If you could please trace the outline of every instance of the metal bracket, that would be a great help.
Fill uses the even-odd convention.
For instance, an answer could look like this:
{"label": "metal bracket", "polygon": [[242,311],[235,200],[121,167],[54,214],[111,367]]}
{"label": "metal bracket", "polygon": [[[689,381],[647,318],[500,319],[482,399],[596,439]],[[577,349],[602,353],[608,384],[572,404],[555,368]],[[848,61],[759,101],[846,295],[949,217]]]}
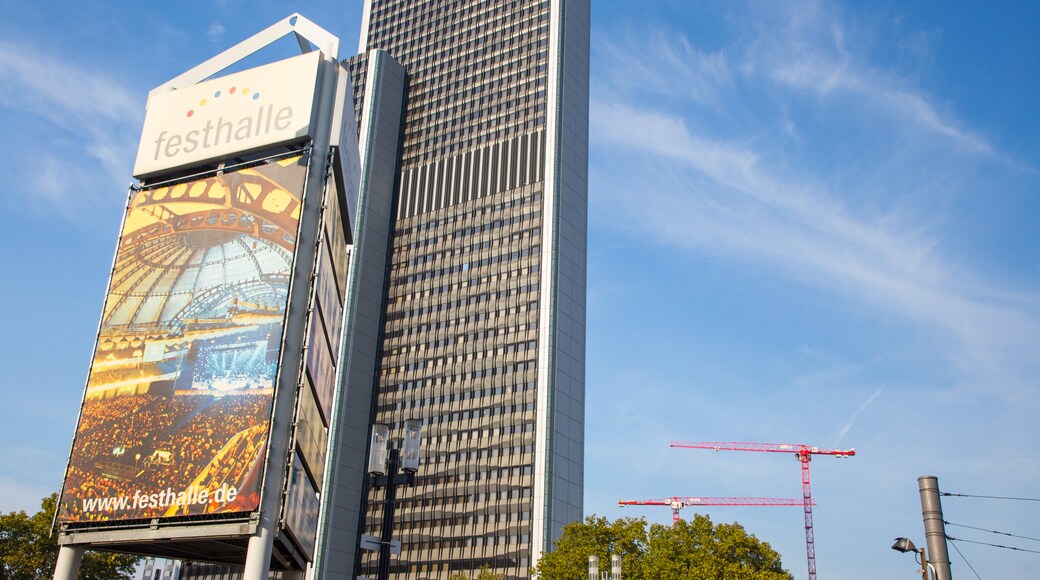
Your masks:
{"label": "metal bracket", "polygon": [[312,52],[312,43],[325,55],[334,60],[338,58],[338,38],[298,13],[295,13],[172,79],[160,85],[149,92],[149,97],[194,85],[209,78],[290,34],[294,35],[303,53]]}

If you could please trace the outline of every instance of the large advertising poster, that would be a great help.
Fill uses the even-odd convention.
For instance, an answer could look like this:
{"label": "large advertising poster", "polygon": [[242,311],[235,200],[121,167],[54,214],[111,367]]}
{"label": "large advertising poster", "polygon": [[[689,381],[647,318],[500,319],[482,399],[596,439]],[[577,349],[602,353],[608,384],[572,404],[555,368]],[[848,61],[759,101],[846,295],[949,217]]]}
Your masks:
{"label": "large advertising poster", "polygon": [[258,507],[268,433],[307,165],[305,157],[297,154],[246,168],[133,193],[125,218],[57,517],[60,522],[97,522],[255,511]]}

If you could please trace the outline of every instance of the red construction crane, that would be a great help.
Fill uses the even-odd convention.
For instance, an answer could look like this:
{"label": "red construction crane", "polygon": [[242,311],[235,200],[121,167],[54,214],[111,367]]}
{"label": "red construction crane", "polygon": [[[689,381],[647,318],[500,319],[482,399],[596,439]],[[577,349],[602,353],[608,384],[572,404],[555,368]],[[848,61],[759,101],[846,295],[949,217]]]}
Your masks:
{"label": "red construction crane", "polygon": [[636,505],[669,506],[672,510],[673,524],[681,520],[680,509],[691,506],[803,506],[804,500],[789,498],[722,497],[704,497],[676,496],[678,497],[644,500],[619,500],[617,504],[621,507]]}
{"label": "red construction crane", "polygon": [[816,580],[816,572],[812,509],[813,502],[811,496],[809,463],[813,455],[831,455],[840,458],[847,458],[856,455],[855,449],[840,450],[826,449],[800,444],[784,444],[733,442],[698,442],[672,441],[670,446],[674,448],[686,448],[743,451],[782,453],[793,454],[801,466],[804,513],[804,519],[809,580]]}

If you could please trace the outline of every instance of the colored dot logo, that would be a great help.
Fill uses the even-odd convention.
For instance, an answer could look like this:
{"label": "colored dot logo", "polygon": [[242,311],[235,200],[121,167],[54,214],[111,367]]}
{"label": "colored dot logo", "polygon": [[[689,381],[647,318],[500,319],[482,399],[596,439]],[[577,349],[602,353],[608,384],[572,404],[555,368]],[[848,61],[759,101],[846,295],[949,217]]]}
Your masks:
{"label": "colored dot logo", "polygon": [[[251,91],[249,87],[245,87],[240,90],[236,86],[231,86],[226,91],[228,95],[234,95],[237,91],[239,95],[249,98],[254,101],[258,101],[260,97],[260,93],[257,91]],[[220,90],[215,90],[212,96],[212,100],[220,99],[224,93]],[[199,108],[205,107],[210,99],[202,98],[199,102]],[[195,109],[189,109],[186,114],[187,117],[192,117],[195,113]]]}

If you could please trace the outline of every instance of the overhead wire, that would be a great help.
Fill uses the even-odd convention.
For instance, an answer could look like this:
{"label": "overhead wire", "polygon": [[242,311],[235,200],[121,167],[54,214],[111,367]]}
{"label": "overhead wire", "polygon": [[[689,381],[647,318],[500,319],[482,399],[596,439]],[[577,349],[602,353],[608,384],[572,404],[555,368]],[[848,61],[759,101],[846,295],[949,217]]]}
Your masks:
{"label": "overhead wire", "polygon": [[964,497],[973,498],[996,499],[1007,500],[1040,502],[1040,498],[1031,498],[1015,497],[997,496],[981,495],[965,494],[945,492],[940,492],[940,495],[950,497]]}
{"label": "overhead wire", "polygon": [[[956,542],[950,545],[952,545],[957,552],[968,567],[969,567],[979,580],[982,580],[980,575],[978,573],[966,558],[956,545]],[[947,537],[948,540],[953,540],[953,538]]]}
{"label": "overhead wire", "polygon": [[[1040,551],[964,539],[960,539],[947,535],[947,539],[974,574],[981,580],[981,577],[959,549],[955,542],[964,542],[1011,550],[1033,553],[1040,553]],[[1040,502],[1040,498],[1034,498],[969,494],[945,492],[939,492],[941,496],[1019,501]],[[944,524],[961,527],[1012,537],[1034,541],[1040,541],[1040,539],[966,525],[953,523],[944,520]]]}
{"label": "overhead wire", "polygon": [[954,542],[958,541],[989,546],[994,547],[1006,549],[1040,554],[1040,551],[1008,546],[976,541],[956,538],[947,535],[947,539]]}
{"label": "overhead wire", "polygon": [[1018,535],[1010,533],[993,530],[961,524],[954,523],[944,520],[944,524],[947,525],[967,528],[1001,535],[1034,541],[1040,541],[1040,538],[1036,538]]}

